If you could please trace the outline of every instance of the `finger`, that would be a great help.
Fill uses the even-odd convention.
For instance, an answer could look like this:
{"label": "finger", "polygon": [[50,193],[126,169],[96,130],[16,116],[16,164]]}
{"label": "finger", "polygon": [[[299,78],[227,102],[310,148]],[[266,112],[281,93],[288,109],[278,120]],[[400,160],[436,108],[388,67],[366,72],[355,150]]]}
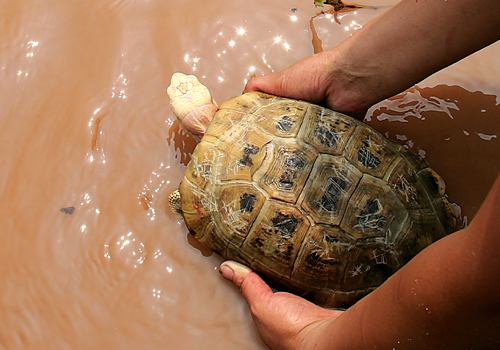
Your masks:
{"label": "finger", "polygon": [[253,77],[247,83],[243,92],[245,93],[253,91],[260,91],[276,95],[280,95],[281,90],[281,80],[278,74],[274,73],[266,75]]}
{"label": "finger", "polygon": [[260,84],[258,83],[262,80],[263,76],[257,76],[250,78],[245,87],[243,93],[245,93],[253,91],[260,91],[259,86]]}
{"label": "finger", "polygon": [[250,306],[260,304],[260,303],[268,300],[273,294],[271,289],[257,274],[247,267],[239,263],[232,261],[227,261],[221,264],[220,269],[221,274],[227,279],[232,281],[236,286],[240,288],[242,295]]}

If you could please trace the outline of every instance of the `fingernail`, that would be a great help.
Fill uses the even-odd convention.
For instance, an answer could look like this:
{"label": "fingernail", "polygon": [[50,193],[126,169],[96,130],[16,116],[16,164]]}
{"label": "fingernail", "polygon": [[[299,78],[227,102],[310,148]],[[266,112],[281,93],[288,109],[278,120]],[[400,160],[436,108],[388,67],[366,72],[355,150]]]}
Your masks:
{"label": "fingernail", "polygon": [[236,262],[232,261],[227,261],[222,263],[219,269],[219,271],[223,276],[225,278],[229,280],[233,280],[234,274],[240,275],[243,275],[253,271],[246,266]]}
{"label": "fingernail", "polygon": [[225,265],[221,265],[219,271],[225,279],[232,280],[233,276],[234,276],[234,272],[229,266]]}

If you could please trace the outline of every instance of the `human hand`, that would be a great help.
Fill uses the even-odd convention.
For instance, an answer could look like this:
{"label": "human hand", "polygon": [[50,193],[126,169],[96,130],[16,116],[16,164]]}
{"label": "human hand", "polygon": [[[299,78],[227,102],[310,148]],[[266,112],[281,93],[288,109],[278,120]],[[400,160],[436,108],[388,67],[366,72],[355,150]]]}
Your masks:
{"label": "human hand", "polygon": [[273,293],[269,286],[254,272],[244,265],[231,261],[226,261],[220,265],[220,273],[227,279],[231,281],[238,287],[249,305],[252,316],[260,334],[265,343],[273,350],[316,349],[321,349],[321,342],[325,340],[325,328],[344,312],[340,311],[327,310],[295,295],[283,292]]}
{"label": "human hand", "polygon": [[362,120],[366,111],[374,101],[367,101],[367,97],[358,88],[362,83],[363,77],[352,77],[352,73],[348,72],[347,65],[341,63],[341,48],[335,48],[303,59],[283,71],[251,78],[245,86],[244,93],[252,91],[260,91],[279,96],[303,100],[322,105],[334,110],[348,114]]}

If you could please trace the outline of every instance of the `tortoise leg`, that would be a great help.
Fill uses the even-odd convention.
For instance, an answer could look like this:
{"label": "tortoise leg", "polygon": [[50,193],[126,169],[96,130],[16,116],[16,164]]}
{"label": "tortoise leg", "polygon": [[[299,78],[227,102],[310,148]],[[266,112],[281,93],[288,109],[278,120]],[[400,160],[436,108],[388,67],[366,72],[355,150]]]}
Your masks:
{"label": "tortoise leg", "polygon": [[169,204],[173,212],[181,216],[182,216],[181,203],[181,197],[180,192],[178,189],[174,191],[169,195]]}

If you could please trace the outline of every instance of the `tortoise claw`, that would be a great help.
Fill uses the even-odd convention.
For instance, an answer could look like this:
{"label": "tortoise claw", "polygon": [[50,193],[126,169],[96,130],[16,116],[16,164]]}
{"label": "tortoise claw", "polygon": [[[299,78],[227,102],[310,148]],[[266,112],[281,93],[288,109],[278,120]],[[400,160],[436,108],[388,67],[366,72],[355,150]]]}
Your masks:
{"label": "tortoise claw", "polygon": [[180,191],[177,189],[170,194],[169,199],[169,204],[173,212],[181,216],[182,218],[181,199]]}

